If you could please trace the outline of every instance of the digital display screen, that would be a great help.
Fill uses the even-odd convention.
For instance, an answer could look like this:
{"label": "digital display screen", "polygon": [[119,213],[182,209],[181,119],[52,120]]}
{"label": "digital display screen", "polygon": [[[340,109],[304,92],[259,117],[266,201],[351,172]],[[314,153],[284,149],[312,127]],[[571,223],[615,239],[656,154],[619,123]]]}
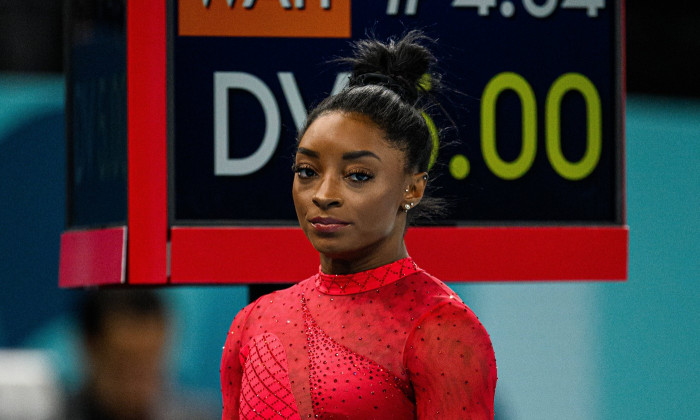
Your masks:
{"label": "digital display screen", "polygon": [[427,193],[448,200],[448,216],[437,223],[446,225],[573,224],[623,224],[622,159],[621,11],[618,3],[601,0],[458,0],[436,2],[424,0],[322,0],[272,1],[180,0],[171,4],[169,87],[170,106],[169,217],[172,225],[296,225],[296,219],[291,196],[293,155],[298,127],[303,123],[308,109],[342,86],[347,69],[330,61],[351,54],[350,42],[372,34],[381,40],[420,28],[437,42],[429,46],[438,58],[437,69],[448,89],[440,97],[446,113],[436,112],[432,120],[444,134]]}

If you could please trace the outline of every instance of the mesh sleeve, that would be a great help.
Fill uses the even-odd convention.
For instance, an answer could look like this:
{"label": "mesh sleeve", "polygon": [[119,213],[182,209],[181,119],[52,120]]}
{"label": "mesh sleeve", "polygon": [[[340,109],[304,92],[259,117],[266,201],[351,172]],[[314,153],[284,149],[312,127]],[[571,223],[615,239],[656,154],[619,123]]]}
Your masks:
{"label": "mesh sleeve", "polygon": [[473,312],[461,302],[454,300],[442,303],[419,319],[416,323],[407,341],[404,356],[404,363],[409,373],[412,385],[415,390],[418,419],[440,418],[453,419],[493,419],[494,414],[493,409],[495,389],[497,379],[495,357],[489,335]]}
{"label": "mesh sleeve", "polygon": [[252,303],[240,311],[236,316],[233,321],[227,336],[223,350],[220,371],[221,385],[223,405],[222,420],[239,420],[239,400],[241,385],[242,370],[241,351],[241,336],[248,317],[253,308],[257,303],[257,301]]}

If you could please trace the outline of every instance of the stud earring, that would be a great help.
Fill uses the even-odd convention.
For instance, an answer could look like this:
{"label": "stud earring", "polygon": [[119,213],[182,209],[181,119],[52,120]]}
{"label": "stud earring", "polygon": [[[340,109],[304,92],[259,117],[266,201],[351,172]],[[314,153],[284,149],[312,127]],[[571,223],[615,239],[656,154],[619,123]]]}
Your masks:
{"label": "stud earring", "polygon": [[407,188],[406,187],[405,192],[409,192],[409,189]]}
{"label": "stud earring", "polygon": [[407,204],[405,204],[404,207],[404,211],[407,212],[408,212],[408,211],[411,207],[411,205]]}

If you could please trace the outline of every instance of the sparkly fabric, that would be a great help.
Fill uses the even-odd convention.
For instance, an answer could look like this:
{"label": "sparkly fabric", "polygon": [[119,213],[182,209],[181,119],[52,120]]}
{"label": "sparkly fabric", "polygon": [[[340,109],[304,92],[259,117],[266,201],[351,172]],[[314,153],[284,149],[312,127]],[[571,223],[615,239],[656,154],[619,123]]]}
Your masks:
{"label": "sparkly fabric", "polygon": [[445,285],[416,266],[412,259],[408,258],[375,269],[350,275],[329,275],[320,273],[287,289],[264,296],[241,311],[234,320],[223,351],[221,373],[224,419],[290,419],[294,418],[349,419],[410,419],[415,418],[492,419],[496,376],[496,364],[488,334],[470,309]]}
{"label": "sparkly fabric", "polygon": [[258,417],[269,418],[300,419],[291,389],[285,352],[279,340],[273,334],[267,333],[251,338],[249,343],[239,353],[240,359],[249,361],[245,366],[241,390],[241,398],[240,417],[245,419]]}
{"label": "sparkly fabric", "polygon": [[394,282],[410,274],[420,271],[420,270],[411,258],[405,258],[395,262],[362,272],[344,275],[323,274],[320,268],[318,273],[315,278],[315,284],[318,290],[324,294],[339,295],[358,293],[368,290],[375,289]]}
{"label": "sparkly fabric", "polygon": [[[351,351],[328,336],[313,319],[306,304],[306,299],[302,298],[309,357],[311,366],[310,377],[311,395],[315,414],[320,418],[343,418],[344,404],[355,403],[354,417],[359,418],[392,418],[396,407],[384,404],[384,400],[406,402],[407,415],[415,408],[410,403],[413,397],[409,383],[399,378],[377,363]],[[404,394],[402,399],[399,393]]]}

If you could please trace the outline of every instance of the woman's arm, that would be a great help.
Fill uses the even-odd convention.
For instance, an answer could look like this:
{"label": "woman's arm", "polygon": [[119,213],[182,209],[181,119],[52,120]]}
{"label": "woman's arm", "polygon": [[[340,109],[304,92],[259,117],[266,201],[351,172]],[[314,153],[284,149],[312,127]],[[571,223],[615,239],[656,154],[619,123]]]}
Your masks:
{"label": "woman's arm", "polygon": [[496,363],[492,345],[487,332],[472,311],[461,302],[455,299],[451,299],[442,303],[419,319],[407,341],[404,356],[404,363],[409,373],[416,397],[418,419],[444,418],[449,419],[493,419],[494,414],[493,409],[496,380]]}
{"label": "woman's arm", "polygon": [[242,334],[249,315],[253,308],[258,303],[256,301],[243,308],[235,317],[229,330],[223,350],[220,371],[221,385],[223,404],[222,420],[239,420],[239,407],[241,383],[242,371],[242,358],[240,354]]}

